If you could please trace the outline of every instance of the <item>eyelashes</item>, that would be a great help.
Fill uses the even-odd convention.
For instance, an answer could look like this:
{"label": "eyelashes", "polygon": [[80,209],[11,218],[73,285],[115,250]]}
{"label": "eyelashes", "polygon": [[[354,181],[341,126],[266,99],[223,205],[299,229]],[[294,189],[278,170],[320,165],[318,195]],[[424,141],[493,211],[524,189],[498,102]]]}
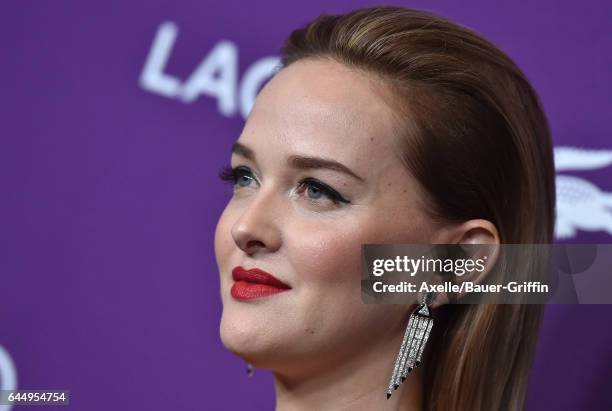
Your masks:
{"label": "eyelashes", "polygon": [[219,177],[222,181],[229,182],[233,182],[234,180],[234,170],[232,167],[228,166],[224,166],[218,173]]}
{"label": "eyelashes", "polygon": [[[338,192],[326,184],[317,179],[311,178],[307,178],[299,182],[298,189],[301,193],[310,190],[309,192],[315,194],[319,193],[325,196],[331,200],[335,203],[343,203],[347,204],[351,202],[350,201],[341,196]],[[316,198],[309,197],[309,199],[316,200]]]}
{"label": "eyelashes", "polygon": [[221,169],[219,173],[219,177],[221,180],[234,185],[238,184],[240,178],[245,177],[250,180],[254,180],[251,171],[247,167],[241,166],[234,168],[230,166],[226,166]]}
{"label": "eyelashes", "polygon": [[[315,178],[305,178],[298,183],[298,193],[305,193],[309,201],[318,202],[322,195],[336,204],[342,203],[350,205],[350,201],[345,198],[330,186]],[[248,186],[252,181],[256,181],[251,171],[248,167],[242,166],[237,167],[225,166],[219,171],[219,178],[224,181],[234,186],[238,185],[242,187]]]}

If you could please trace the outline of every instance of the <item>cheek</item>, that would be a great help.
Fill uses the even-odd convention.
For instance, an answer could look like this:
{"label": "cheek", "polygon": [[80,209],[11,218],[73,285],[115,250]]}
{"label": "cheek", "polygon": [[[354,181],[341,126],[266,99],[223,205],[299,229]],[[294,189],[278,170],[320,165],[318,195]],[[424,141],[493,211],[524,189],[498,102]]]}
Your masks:
{"label": "cheek", "polygon": [[363,225],[363,222],[355,219],[340,219],[336,220],[320,222],[304,221],[285,231],[285,241],[291,254],[291,262],[299,281],[305,284],[322,284],[328,287],[334,284],[344,283],[348,286],[359,288],[361,271],[361,244],[368,241],[369,229]]}
{"label": "cheek", "polygon": [[356,213],[348,218],[340,218],[323,222],[301,221],[284,231],[284,237],[291,254],[292,265],[298,274],[299,279],[305,282],[324,282],[326,285],[350,281],[355,287],[360,287],[362,244],[389,243],[428,243],[428,227],[423,224],[423,218],[412,210],[403,212],[409,216],[403,222],[398,219],[388,218],[389,214],[372,212]]}
{"label": "cheek", "polygon": [[[369,341],[383,336],[401,316],[401,306],[394,307],[364,304],[361,297],[361,244],[383,240],[379,225],[366,223],[363,219],[353,219],[344,221],[339,219],[320,224],[302,222],[299,226],[295,225],[285,232],[292,237],[287,239],[290,243],[292,265],[295,271],[299,292],[298,316],[303,327],[301,340],[311,348],[314,346],[323,351],[341,346],[350,341]],[[302,232],[299,237],[289,233]],[[342,348],[346,353],[353,349]]]}

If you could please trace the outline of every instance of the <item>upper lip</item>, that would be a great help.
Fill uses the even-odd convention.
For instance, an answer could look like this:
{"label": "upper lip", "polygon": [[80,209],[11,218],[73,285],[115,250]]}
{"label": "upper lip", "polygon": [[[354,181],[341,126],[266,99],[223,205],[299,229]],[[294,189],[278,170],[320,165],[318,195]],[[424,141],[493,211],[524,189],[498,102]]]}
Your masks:
{"label": "upper lip", "polygon": [[291,287],[278,279],[271,274],[263,270],[256,268],[246,269],[240,266],[236,266],[232,271],[232,277],[234,281],[240,281],[240,280],[252,283],[264,284],[272,286],[279,288],[290,289]]}

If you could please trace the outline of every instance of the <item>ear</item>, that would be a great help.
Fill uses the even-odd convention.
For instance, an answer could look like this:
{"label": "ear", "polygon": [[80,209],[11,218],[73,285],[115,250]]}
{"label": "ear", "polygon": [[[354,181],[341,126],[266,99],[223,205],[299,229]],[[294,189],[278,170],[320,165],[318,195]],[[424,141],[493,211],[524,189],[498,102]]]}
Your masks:
{"label": "ear", "polygon": [[500,244],[500,240],[498,231],[494,224],[487,220],[481,219],[474,219],[465,222],[450,230],[450,237],[452,240],[448,243],[465,244],[489,244],[496,245]]}
{"label": "ear", "polygon": [[[474,270],[466,274],[459,277],[453,275],[450,279],[453,283],[458,284],[462,282],[471,282],[475,284],[481,284],[486,277],[491,271],[499,256],[499,248],[500,240],[499,233],[495,225],[488,220],[480,219],[473,219],[446,228],[438,239],[441,244],[456,244],[462,246],[463,255],[467,258],[475,261],[484,258],[487,262],[484,270],[480,271]],[[440,293],[436,297],[433,307],[435,308],[448,303],[453,300],[457,300],[465,296],[461,294],[449,295],[445,293]]]}

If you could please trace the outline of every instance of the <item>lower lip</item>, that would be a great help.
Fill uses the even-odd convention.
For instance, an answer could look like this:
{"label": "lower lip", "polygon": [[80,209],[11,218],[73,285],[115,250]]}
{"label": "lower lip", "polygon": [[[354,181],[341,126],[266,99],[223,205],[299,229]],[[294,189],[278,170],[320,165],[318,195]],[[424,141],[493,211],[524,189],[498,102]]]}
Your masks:
{"label": "lower lip", "polygon": [[248,300],[267,296],[279,293],[285,291],[290,290],[286,288],[280,288],[264,284],[254,283],[250,283],[242,280],[234,282],[231,288],[231,296],[236,299],[241,300]]}

